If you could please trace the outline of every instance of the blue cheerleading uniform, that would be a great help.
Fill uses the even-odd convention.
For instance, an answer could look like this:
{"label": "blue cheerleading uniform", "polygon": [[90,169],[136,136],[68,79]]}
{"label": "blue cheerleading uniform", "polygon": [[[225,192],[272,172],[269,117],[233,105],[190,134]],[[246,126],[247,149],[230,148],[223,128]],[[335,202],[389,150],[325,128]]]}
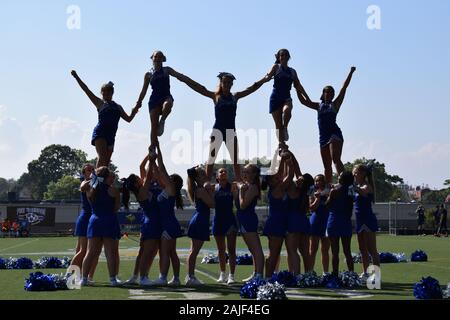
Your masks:
{"label": "blue cheerleading uniform", "polygon": [[313,236],[324,237],[326,236],[326,232],[329,214],[329,210],[326,208],[325,203],[327,199],[327,196],[321,196],[319,202],[320,200],[320,203],[315,212],[313,212],[310,218],[311,234]]}
{"label": "blue cheerleading uniform", "polygon": [[256,213],[255,208],[257,204],[257,198],[255,197],[249,206],[245,209],[241,209],[239,199],[236,199],[237,217],[239,224],[239,231],[242,233],[249,233],[258,231],[258,217]]}
{"label": "blue cheerleading uniform", "polygon": [[192,239],[203,241],[210,241],[210,208],[200,199],[195,199],[196,210],[191,219],[189,223],[188,230],[188,236]]}
{"label": "blue cheerleading uniform", "polygon": [[158,240],[162,237],[162,232],[161,219],[159,210],[154,194],[152,197],[147,199],[143,201],[139,201],[139,203],[144,212],[144,221],[141,227],[141,241],[150,240]]}
{"label": "blue cheerleading uniform", "polygon": [[216,184],[215,195],[215,213],[213,218],[212,227],[212,231],[213,235],[218,236],[224,236],[228,234],[233,231],[237,231],[238,229],[236,218],[233,212],[233,195],[231,191],[231,184],[227,183],[225,187],[220,186],[220,184]]}
{"label": "blue cheerleading uniform", "polygon": [[343,135],[341,130],[336,123],[337,111],[332,103],[330,104],[326,104],[322,102],[319,106],[318,113],[319,138],[320,145],[322,148],[327,146],[333,140],[338,140],[343,142],[344,140]]}
{"label": "blue cheerleading uniform", "polygon": [[91,143],[95,147],[95,141],[99,138],[105,139],[109,148],[113,149],[115,143],[115,139],[118,128],[119,121],[123,112],[123,108],[119,105],[113,101],[108,102],[104,102],[103,106],[98,109],[98,123],[94,129],[92,136]]}
{"label": "blue cheerleading uniform", "polygon": [[231,94],[225,97],[222,95],[220,96],[215,104],[215,121],[213,129],[219,130],[222,134],[223,139],[226,143],[227,136],[226,134],[227,130],[231,130],[234,132],[236,129],[235,121],[237,108],[237,103],[236,99],[234,95]]}
{"label": "blue cheerleading uniform", "polygon": [[288,226],[288,204],[286,194],[281,198],[276,198],[272,195],[272,191],[270,188],[268,192],[269,208],[269,215],[266,221],[263,231],[263,235],[268,236],[280,237],[284,238],[286,234]]}
{"label": "blue cheerleading uniform", "polygon": [[272,93],[270,97],[270,113],[272,113],[283,107],[284,103],[292,102],[291,94],[290,93],[294,79],[296,73],[294,69],[289,67],[285,68],[278,64],[278,68],[275,74],[274,79],[274,84]]}
{"label": "blue cheerleading uniform", "polygon": [[340,193],[337,198],[332,201],[331,206],[329,210],[329,215],[327,223],[327,230],[326,235],[329,237],[351,237],[353,231],[351,218],[353,209],[353,199],[354,195],[350,192],[349,187],[340,186]]}
{"label": "blue cheerleading uniform", "polygon": [[366,196],[359,195],[358,193],[355,193],[354,204],[356,220],[356,232],[359,233],[365,231],[374,232],[378,232],[378,224],[377,219],[372,209],[372,203],[374,195],[371,193]]}
{"label": "blue cheerleading uniform", "polygon": [[162,67],[160,70],[156,71],[153,70],[151,79],[150,83],[152,88],[152,93],[148,104],[150,113],[154,109],[162,105],[163,102],[169,98],[173,100],[173,98],[170,92],[170,80],[169,69],[166,67]]}
{"label": "blue cheerleading uniform", "polygon": [[310,222],[307,217],[307,213],[305,210],[306,207],[303,205],[304,201],[310,201],[306,195],[301,195],[296,198],[287,198],[288,204],[288,209],[287,232],[290,233],[297,233],[310,234]]}
{"label": "blue cheerleading uniform", "polygon": [[90,219],[92,212],[92,208],[90,203],[85,192],[81,192],[81,211],[77,219],[75,229],[75,236],[82,237],[87,237],[87,231],[89,223],[89,219]]}
{"label": "blue cheerleading uniform", "polygon": [[120,227],[117,215],[114,210],[115,202],[115,198],[110,196],[108,192],[110,186],[103,183],[98,184],[95,200],[91,203],[92,207],[92,214],[89,220],[87,235],[88,238],[100,237],[101,238],[110,238],[118,240],[121,238],[121,234]]}
{"label": "blue cheerleading uniform", "polygon": [[175,212],[175,208],[176,198],[173,196],[169,196],[164,190],[157,196],[157,200],[161,219],[162,237],[169,240],[178,238],[182,236],[182,231],[179,222],[176,217]]}

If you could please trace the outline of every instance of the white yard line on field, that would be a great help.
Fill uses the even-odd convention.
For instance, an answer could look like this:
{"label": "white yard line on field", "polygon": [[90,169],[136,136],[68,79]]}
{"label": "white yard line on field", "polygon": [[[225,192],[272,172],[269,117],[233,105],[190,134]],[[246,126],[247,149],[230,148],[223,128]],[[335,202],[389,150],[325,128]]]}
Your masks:
{"label": "white yard line on field", "polygon": [[39,239],[35,239],[24,243],[19,244],[9,247],[1,249],[0,248],[0,252],[2,252],[6,251],[10,249],[19,247],[24,246],[33,242],[39,241]]}

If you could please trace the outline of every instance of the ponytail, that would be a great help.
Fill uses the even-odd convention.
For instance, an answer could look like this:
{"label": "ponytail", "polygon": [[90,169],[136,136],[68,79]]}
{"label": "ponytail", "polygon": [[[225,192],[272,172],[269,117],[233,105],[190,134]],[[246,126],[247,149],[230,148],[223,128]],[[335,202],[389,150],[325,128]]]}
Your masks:
{"label": "ponytail", "polygon": [[251,168],[252,170],[255,174],[254,180],[251,183],[256,185],[258,189],[258,199],[261,199],[261,188],[262,190],[261,181],[261,172],[260,168],[256,165],[252,164],[248,164],[246,168]]}
{"label": "ponytail", "polygon": [[314,178],[309,174],[307,173],[302,175],[303,181],[301,188],[300,195],[302,199],[302,204],[304,211],[304,212],[308,212],[310,210],[310,206],[309,195],[311,189],[314,185]]}
{"label": "ponytail", "polygon": [[136,183],[139,178],[138,176],[134,174],[129,174],[131,175],[127,178],[121,180],[123,181],[122,188],[122,203],[124,207],[128,209],[129,208],[130,192],[131,190],[135,196],[137,200],[138,198],[139,190],[136,186]]}
{"label": "ponytail", "polygon": [[375,203],[375,196],[376,192],[374,180],[373,175],[373,165],[371,164],[366,166],[365,165],[366,172],[366,176],[368,184],[371,186],[373,193],[374,196],[372,202]]}
{"label": "ponytail", "polygon": [[194,203],[195,201],[195,189],[197,186],[196,180],[197,173],[196,168],[198,167],[194,167],[192,168],[187,170],[188,177],[187,182],[189,199]]}
{"label": "ponytail", "polygon": [[183,180],[178,174],[174,174],[170,176],[170,179],[175,186],[175,190],[176,194],[175,196],[176,200],[176,208],[179,209],[183,210],[183,199],[181,194],[181,190],[183,185]]}

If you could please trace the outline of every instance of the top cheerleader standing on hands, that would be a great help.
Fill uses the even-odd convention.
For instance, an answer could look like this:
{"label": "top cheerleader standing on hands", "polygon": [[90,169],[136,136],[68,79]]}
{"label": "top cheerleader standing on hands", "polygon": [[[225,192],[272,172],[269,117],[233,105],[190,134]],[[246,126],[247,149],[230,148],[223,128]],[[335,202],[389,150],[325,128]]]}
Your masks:
{"label": "top cheerleader standing on hands", "polygon": [[324,167],[324,172],[327,184],[331,184],[332,180],[332,163],[334,163],[338,176],[344,171],[344,166],[341,160],[342,151],[344,139],[341,131],[336,122],[336,118],[344,99],[346,92],[356,68],[352,67],[350,72],[337,98],[334,101],[335,92],[333,86],[326,86],[323,90],[321,98],[321,103],[313,102],[306,96],[298,95],[302,104],[318,112],[318,122],[320,139],[321,155]]}
{"label": "top cheerleader standing on hands", "polygon": [[132,109],[131,115],[127,114],[122,107],[112,100],[114,92],[114,84],[111,82],[103,85],[101,89],[102,99],[93,94],[86,84],[81,80],[76,71],[72,70],[71,73],[72,75],[97,109],[98,113],[98,123],[94,129],[92,137],[91,143],[96,149],[98,157],[97,161],[96,168],[109,165],[114,148],[116,134],[118,129],[118,125],[121,118],[130,123],[134,118],[138,111],[137,106]]}

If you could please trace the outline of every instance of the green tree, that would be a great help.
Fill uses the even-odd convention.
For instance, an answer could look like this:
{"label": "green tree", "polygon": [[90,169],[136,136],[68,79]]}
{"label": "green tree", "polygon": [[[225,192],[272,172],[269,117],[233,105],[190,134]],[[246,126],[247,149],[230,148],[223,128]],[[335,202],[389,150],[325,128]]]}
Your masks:
{"label": "green tree", "polygon": [[74,200],[79,199],[80,195],[79,187],[80,185],[80,180],[72,176],[67,175],[64,176],[56,182],[50,182],[48,186],[47,190],[44,194],[44,200]]}
{"label": "green tree", "polygon": [[373,166],[373,175],[375,187],[375,197],[377,202],[383,202],[394,201],[399,198],[406,201],[406,195],[398,189],[398,185],[403,183],[403,179],[396,175],[391,175],[386,172],[386,168],[384,163],[377,162],[376,159],[370,159],[362,158],[354,160],[352,163],[348,162],[344,164],[345,170],[352,171],[353,167],[359,164],[367,164],[371,163]]}
{"label": "green tree", "polygon": [[13,179],[8,179],[0,178],[0,201],[4,201],[8,200],[8,192],[15,192],[17,188],[17,181]]}
{"label": "green tree", "polygon": [[74,176],[79,173],[79,171],[82,166],[87,160],[87,154],[81,150],[73,149],[68,146],[58,145],[50,145],[43,149],[38,159],[31,161],[28,165],[28,176],[23,176],[23,179],[27,181],[32,193],[34,199],[42,199],[43,196],[50,182],[56,182],[65,175]]}
{"label": "green tree", "polygon": [[428,204],[443,204],[445,201],[450,192],[450,188],[446,188],[438,191],[431,191],[425,194],[422,198],[422,202]]}
{"label": "green tree", "polygon": [[448,179],[444,181],[444,185],[446,186],[450,186],[450,179]]}

